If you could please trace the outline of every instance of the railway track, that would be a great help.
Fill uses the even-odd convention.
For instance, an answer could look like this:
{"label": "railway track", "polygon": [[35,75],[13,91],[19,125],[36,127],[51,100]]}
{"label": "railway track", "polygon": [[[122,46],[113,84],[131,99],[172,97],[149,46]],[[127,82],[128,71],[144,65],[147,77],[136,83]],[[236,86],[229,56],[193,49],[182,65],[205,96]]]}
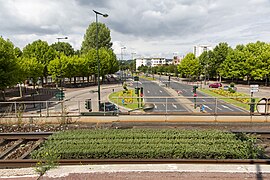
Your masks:
{"label": "railway track", "polygon": [[22,161],[30,158],[30,153],[40,146],[46,139],[49,135],[53,135],[52,134],[51,132],[38,132],[36,133],[1,133],[0,136],[0,158],[1,164],[7,163],[9,161],[17,160]]}
{"label": "railway track", "polygon": [[[34,150],[38,148],[47,138],[49,136],[53,134],[52,132],[40,132],[38,133],[0,133],[0,168],[7,168],[30,167],[34,167],[38,161],[30,158],[30,153]],[[99,164],[164,164],[168,163],[179,164],[194,164],[198,163],[203,164],[203,163],[214,164],[270,164],[270,159],[225,159],[221,160],[213,159],[62,159],[58,161],[58,165],[66,165]],[[247,133],[256,135],[260,139],[264,140],[263,144],[268,144],[268,147],[270,147],[270,131],[238,131],[231,131],[234,133]]]}

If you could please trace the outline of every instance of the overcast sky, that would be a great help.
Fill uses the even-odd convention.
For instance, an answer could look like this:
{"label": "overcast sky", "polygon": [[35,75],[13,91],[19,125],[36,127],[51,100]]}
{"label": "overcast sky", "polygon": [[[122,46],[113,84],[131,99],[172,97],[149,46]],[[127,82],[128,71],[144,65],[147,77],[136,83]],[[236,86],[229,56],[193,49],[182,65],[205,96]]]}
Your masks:
{"label": "overcast sky", "polygon": [[57,41],[56,37],[63,37],[68,36],[68,40],[62,40],[70,43],[76,49],[80,49],[84,34],[89,24],[95,21],[95,15],[92,10],[96,10],[109,15],[108,19],[99,16],[99,22],[105,23],[110,28],[114,51],[120,59],[121,47],[127,47],[123,51],[124,55],[124,59],[130,58],[132,51],[136,53],[133,57],[144,56],[160,56],[170,58],[176,53],[183,55],[192,51],[193,45],[206,44],[214,47],[220,42],[226,42],[233,47],[238,44],[245,44],[251,42],[259,41],[269,42],[270,36],[270,0],[0,0],[0,35],[6,39],[10,39],[16,46],[22,48],[29,43],[39,39],[46,41],[51,44]]}

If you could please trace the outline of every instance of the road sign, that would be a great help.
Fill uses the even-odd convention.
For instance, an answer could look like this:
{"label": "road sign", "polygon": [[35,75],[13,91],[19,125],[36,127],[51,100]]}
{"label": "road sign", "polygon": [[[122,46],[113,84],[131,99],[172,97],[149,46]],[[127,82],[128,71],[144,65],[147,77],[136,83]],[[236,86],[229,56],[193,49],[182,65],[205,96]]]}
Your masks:
{"label": "road sign", "polygon": [[250,85],[250,91],[251,93],[258,92],[259,92],[259,85]]}

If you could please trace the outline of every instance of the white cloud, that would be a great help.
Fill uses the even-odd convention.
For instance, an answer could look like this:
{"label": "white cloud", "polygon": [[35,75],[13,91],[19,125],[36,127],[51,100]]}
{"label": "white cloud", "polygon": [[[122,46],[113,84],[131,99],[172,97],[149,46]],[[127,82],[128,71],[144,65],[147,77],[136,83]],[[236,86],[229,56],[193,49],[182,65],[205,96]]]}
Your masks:
{"label": "white cloud", "polygon": [[5,38],[9,38],[17,46],[22,48],[27,44],[35,40],[40,39],[47,41],[51,44],[55,42],[57,37],[65,36],[69,37],[68,41],[77,49],[79,49],[86,29],[90,23],[95,21],[95,16],[92,10],[94,9],[109,14],[108,18],[99,17],[99,21],[105,23],[111,30],[112,41],[116,54],[121,54],[121,47],[126,46],[125,57],[130,58],[132,52],[136,52],[136,56],[148,56],[159,55],[171,57],[174,52],[184,54],[192,50],[192,46],[196,44],[209,44],[214,46],[220,42],[226,41],[230,45],[234,46],[238,44],[252,42],[259,40],[269,42],[269,30],[270,0],[147,0],[102,0],[98,1],[92,0],[63,0],[59,1],[51,0],[0,0],[0,29],[1,35]]}

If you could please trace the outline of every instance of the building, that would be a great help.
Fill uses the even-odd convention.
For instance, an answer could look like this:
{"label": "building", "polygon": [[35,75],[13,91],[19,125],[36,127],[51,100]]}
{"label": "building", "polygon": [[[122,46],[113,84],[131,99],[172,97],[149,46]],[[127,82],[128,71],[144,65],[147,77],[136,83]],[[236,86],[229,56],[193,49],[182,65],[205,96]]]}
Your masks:
{"label": "building", "polygon": [[161,65],[171,64],[173,63],[172,59],[160,58],[138,58],[134,59],[136,60],[136,69],[139,69],[137,68],[143,65],[146,66],[153,67]]}
{"label": "building", "polygon": [[213,48],[211,46],[207,45],[197,45],[193,47],[193,52],[195,56],[195,57],[199,57],[203,52],[213,50]]}

